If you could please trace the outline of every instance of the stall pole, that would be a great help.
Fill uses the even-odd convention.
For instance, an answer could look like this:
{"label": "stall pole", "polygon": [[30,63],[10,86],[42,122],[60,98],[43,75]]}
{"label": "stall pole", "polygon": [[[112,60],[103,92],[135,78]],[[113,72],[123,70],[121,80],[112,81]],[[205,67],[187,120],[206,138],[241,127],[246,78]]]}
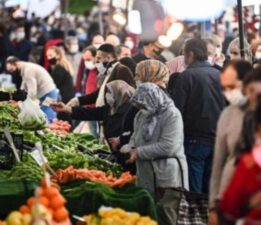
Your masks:
{"label": "stall pole", "polygon": [[240,46],[240,53],[242,58],[244,58],[245,54],[244,43],[244,34],[243,19],[242,4],[242,0],[237,0],[238,14],[239,26],[239,30]]}

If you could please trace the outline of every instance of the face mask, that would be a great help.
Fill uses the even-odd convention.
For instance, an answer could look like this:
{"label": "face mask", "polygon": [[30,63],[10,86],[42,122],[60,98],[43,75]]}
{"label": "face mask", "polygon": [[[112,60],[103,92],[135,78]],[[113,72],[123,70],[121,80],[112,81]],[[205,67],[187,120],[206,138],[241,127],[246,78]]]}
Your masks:
{"label": "face mask", "polygon": [[85,64],[85,68],[89,70],[91,70],[95,69],[95,66],[93,62],[91,61],[85,61],[84,64]]}
{"label": "face mask", "polygon": [[106,70],[106,66],[105,68],[103,63],[96,63],[95,66],[100,74],[104,74]]}
{"label": "face mask", "polygon": [[93,46],[97,49],[102,45],[100,44],[93,44]]}
{"label": "face mask", "polygon": [[51,64],[49,65],[55,65],[57,63],[57,59],[56,58],[52,58],[47,61]]}
{"label": "face mask", "polygon": [[131,49],[131,51],[134,47],[134,42],[129,40],[128,40],[126,41],[125,41],[124,45],[125,45]]}
{"label": "face mask", "polygon": [[229,91],[225,91],[224,94],[226,98],[231,105],[238,105],[244,101],[245,99],[246,101],[246,98],[242,93],[240,90],[236,89]]}
{"label": "face mask", "polygon": [[23,40],[25,37],[25,32],[17,32],[16,35],[16,40]]}
{"label": "face mask", "polygon": [[78,52],[79,50],[79,45],[75,44],[77,45],[71,45],[69,49],[70,53],[74,54]]}
{"label": "face mask", "polygon": [[255,56],[257,60],[258,59],[261,59],[261,52],[256,52]]}
{"label": "face mask", "polygon": [[114,99],[111,93],[106,93],[105,97],[107,104],[111,107],[113,107],[114,103]]}
{"label": "face mask", "polygon": [[212,65],[214,65],[214,61],[213,57],[209,56],[208,57],[208,62]]}

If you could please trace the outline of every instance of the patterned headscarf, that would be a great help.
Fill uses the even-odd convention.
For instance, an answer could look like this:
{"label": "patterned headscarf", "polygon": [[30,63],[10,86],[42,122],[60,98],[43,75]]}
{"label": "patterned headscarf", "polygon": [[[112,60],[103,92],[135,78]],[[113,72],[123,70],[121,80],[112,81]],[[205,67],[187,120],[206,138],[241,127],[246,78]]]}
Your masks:
{"label": "patterned headscarf", "polygon": [[108,104],[110,105],[111,109],[111,115],[113,115],[118,111],[120,107],[129,101],[135,91],[136,90],[124,81],[120,80],[114,80],[116,81],[109,82],[106,86],[107,89],[105,97]]}
{"label": "patterned headscarf", "polygon": [[152,83],[144,83],[140,85],[139,85],[137,89],[132,98],[132,104],[141,109],[147,115],[146,120],[143,126],[143,137],[145,141],[150,141],[152,137],[155,128],[161,115],[170,105],[174,105],[173,101],[172,101],[162,89],[156,85]]}
{"label": "patterned headscarf", "polygon": [[145,60],[139,63],[136,68],[136,75],[135,79],[141,81],[142,83],[147,82],[151,82],[160,85],[160,84],[165,86],[163,86],[164,89],[167,85],[169,80],[169,75],[170,77],[169,71],[165,64],[157,60],[153,60],[152,59],[148,60]]}

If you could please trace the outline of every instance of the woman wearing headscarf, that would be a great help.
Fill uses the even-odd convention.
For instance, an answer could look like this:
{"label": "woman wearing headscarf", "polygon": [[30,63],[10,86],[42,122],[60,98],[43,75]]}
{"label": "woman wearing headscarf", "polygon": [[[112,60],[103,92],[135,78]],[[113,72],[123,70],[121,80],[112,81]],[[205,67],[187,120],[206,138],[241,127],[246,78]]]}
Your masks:
{"label": "woman wearing headscarf", "polygon": [[106,85],[106,90],[105,99],[106,103],[105,106],[93,108],[77,107],[71,107],[66,105],[62,103],[54,104],[53,105],[54,110],[58,112],[66,112],[71,114],[72,119],[76,120],[91,121],[102,121],[104,129],[104,136],[109,144],[112,151],[115,155],[118,161],[125,169],[130,171],[133,173],[136,171],[133,165],[129,166],[125,164],[125,160],[122,154],[119,153],[119,150],[123,145],[128,143],[132,134],[133,130],[133,122],[138,109],[130,104],[130,100],[132,96],[135,91],[135,89],[129,85],[124,81],[120,80],[116,80],[111,82]]}
{"label": "woman wearing headscarf", "polygon": [[157,60],[146,60],[139,63],[136,68],[136,74],[135,79],[137,84],[142,83],[149,82],[153,83],[157,85],[163,89],[166,89],[169,81],[169,71],[166,65],[161,62]]}
{"label": "woman wearing headscarf", "polygon": [[137,174],[137,185],[146,189],[159,200],[164,194],[167,189],[182,186],[182,175],[176,156],[181,163],[183,172],[183,177],[185,188],[188,189],[188,173],[187,164],[184,152],[183,141],[183,124],[181,115],[179,111],[175,106],[173,102],[160,87],[152,83],[145,83],[140,85],[139,85],[132,99],[132,104],[136,107],[140,109],[135,118],[134,125],[134,131],[129,143],[121,148],[121,153],[129,153],[129,158],[128,163],[136,162]]}

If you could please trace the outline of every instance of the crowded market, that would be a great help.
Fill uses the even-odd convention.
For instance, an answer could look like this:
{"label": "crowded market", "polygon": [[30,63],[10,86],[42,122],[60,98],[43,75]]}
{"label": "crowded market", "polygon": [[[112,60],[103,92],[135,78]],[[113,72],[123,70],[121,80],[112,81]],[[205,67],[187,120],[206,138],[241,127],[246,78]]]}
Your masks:
{"label": "crowded market", "polygon": [[69,0],[0,0],[0,225],[222,225],[261,225],[261,0]]}

